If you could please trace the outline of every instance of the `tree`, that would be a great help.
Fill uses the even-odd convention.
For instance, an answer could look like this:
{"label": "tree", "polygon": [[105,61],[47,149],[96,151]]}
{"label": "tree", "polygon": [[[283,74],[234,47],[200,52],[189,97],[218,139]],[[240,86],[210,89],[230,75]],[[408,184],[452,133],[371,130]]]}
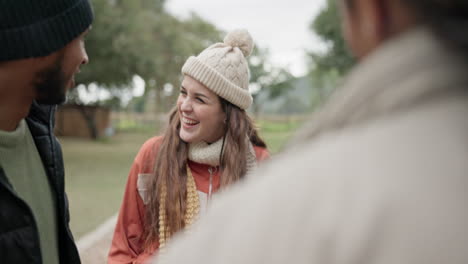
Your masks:
{"label": "tree", "polygon": [[312,100],[315,107],[321,104],[337,86],[339,80],[356,62],[349,52],[342,34],[341,22],[337,5],[338,1],[332,0],[327,0],[327,4],[325,7],[310,24],[310,30],[314,32],[326,43],[327,47],[326,52],[310,52],[309,55],[311,61],[311,65],[309,75],[313,84],[314,88]]}
{"label": "tree", "polygon": [[[210,45],[221,40],[224,33],[214,25],[194,13],[185,19],[177,18],[166,11],[164,7],[164,0],[93,0],[96,17],[92,29],[86,40],[87,51],[91,62],[84,67],[82,73],[77,76],[77,84],[81,84],[88,88],[97,86],[106,89],[112,97],[104,101],[98,101],[93,104],[110,106],[114,109],[120,107],[119,98],[129,90],[135,75],[141,76],[145,83],[145,96],[151,92],[155,99],[155,111],[158,113],[167,111],[172,104],[167,104],[167,100],[174,101],[177,93],[167,96],[163,87],[173,87],[176,91],[181,81],[181,69],[187,58],[192,55],[196,55]],[[278,97],[288,89],[291,74],[284,69],[272,67],[268,60],[268,52],[258,50],[250,59],[258,62],[252,66],[252,82],[257,86],[260,93],[267,93],[270,98]],[[82,113],[93,135],[97,135],[93,112],[83,110]],[[69,101],[82,106],[86,104],[80,100],[76,89],[71,92]],[[138,107],[140,111],[144,108],[145,100],[140,100]]]}
{"label": "tree", "polygon": [[130,84],[134,75],[147,75],[148,71],[155,66],[153,57],[156,52],[152,46],[151,31],[152,27],[153,17],[158,16],[157,9],[143,9],[145,1],[141,0],[124,1],[94,0],[93,4],[96,16],[93,27],[86,40],[87,51],[90,59],[90,62],[77,77],[78,82],[86,85],[94,82],[99,85],[108,87],[115,86],[121,86]]}
{"label": "tree", "polygon": [[335,69],[341,75],[345,73],[354,65],[355,61],[349,52],[342,34],[342,32],[339,14],[337,6],[337,1],[333,0],[327,0],[327,5],[311,23],[310,28],[313,31],[329,46],[325,53],[317,53],[311,52],[310,54],[313,64],[313,69],[322,72],[334,71]]}
{"label": "tree", "polygon": [[253,106],[253,111],[256,116],[260,110],[260,104],[258,104],[257,100],[260,94],[265,94],[270,99],[274,99],[285,94],[288,90],[292,88],[292,81],[294,78],[288,71],[283,68],[275,67],[269,62],[269,52],[267,49],[263,49],[256,47],[249,58],[250,72],[251,76],[250,83],[254,101]]}
{"label": "tree", "polygon": [[[93,83],[110,91],[111,95],[118,95],[120,90],[127,90],[136,74],[145,80],[146,85],[145,94],[152,89],[156,91],[157,105],[161,104],[160,95],[165,84],[170,83],[177,88],[180,77],[180,70],[186,58],[199,52],[209,44],[219,39],[220,31],[213,25],[193,13],[187,20],[181,20],[166,12],[164,8],[164,0],[94,0],[93,2],[96,18],[93,24],[93,28],[87,38],[86,43],[90,63],[84,67],[82,73],[77,76],[77,84],[82,84],[86,87]],[[82,111],[92,135],[96,135],[93,113]],[[69,102],[75,103],[80,106],[86,105],[80,99],[76,90],[70,93]],[[114,99],[107,102],[118,106]],[[101,101],[94,104],[101,104]]]}
{"label": "tree", "polygon": [[[155,61],[156,65],[152,73],[148,78],[144,78],[150,86],[145,92],[149,92],[151,90],[155,90],[156,100],[156,111],[161,112],[169,110],[162,107],[163,93],[165,84],[170,84],[174,87],[179,87],[181,78],[181,69],[186,60],[189,56],[196,55],[211,44],[220,40],[221,36],[221,32],[215,26],[193,13],[185,20],[181,20],[176,18],[169,14],[164,14],[158,18],[159,21],[154,23],[153,34],[153,46],[157,53],[158,58]],[[170,98],[171,102],[178,93],[174,93]]]}

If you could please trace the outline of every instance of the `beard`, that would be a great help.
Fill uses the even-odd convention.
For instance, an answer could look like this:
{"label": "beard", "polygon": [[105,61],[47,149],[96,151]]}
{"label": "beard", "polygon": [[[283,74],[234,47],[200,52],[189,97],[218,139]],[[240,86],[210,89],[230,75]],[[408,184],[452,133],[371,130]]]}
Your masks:
{"label": "beard", "polygon": [[51,66],[37,73],[37,80],[40,80],[35,83],[35,88],[37,92],[37,96],[36,101],[41,104],[52,105],[65,103],[66,99],[66,91],[67,79],[65,75],[62,70],[63,56],[60,56]]}

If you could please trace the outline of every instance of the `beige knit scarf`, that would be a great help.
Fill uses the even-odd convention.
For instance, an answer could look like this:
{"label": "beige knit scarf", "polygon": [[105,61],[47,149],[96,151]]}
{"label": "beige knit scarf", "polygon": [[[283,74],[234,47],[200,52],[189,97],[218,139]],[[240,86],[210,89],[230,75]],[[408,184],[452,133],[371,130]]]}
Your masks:
{"label": "beige knit scarf", "polygon": [[[197,143],[191,143],[189,146],[189,152],[188,156],[189,160],[199,163],[209,165],[214,167],[219,166],[220,161],[220,157],[223,145],[223,138],[211,144],[202,141]],[[256,166],[256,158],[254,149],[252,144],[248,138],[246,138],[249,148],[247,154],[247,174],[250,174]]]}

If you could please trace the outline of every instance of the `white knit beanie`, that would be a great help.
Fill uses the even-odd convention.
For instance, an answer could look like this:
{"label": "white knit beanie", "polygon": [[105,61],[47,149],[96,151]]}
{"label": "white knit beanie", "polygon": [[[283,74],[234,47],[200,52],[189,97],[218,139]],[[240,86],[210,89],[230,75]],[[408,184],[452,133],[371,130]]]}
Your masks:
{"label": "white knit beanie", "polygon": [[201,83],[221,97],[242,109],[247,109],[252,103],[253,99],[249,92],[249,80],[250,76],[248,64],[246,58],[251,54],[254,45],[253,40],[247,30],[240,29],[230,32],[225,38],[223,43],[218,43],[214,44],[203,51],[196,57],[192,56],[187,60],[182,68],[182,73],[190,76]]}

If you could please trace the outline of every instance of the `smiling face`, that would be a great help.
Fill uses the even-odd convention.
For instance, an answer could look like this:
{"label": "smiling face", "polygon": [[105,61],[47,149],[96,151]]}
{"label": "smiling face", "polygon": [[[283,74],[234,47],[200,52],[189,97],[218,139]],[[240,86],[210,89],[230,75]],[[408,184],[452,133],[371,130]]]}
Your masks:
{"label": "smiling face", "polygon": [[226,116],[222,109],[220,98],[213,92],[207,88],[202,84],[189,76],[185,76],[182,82],[181,87],[180,94],[177,101],[177,107],[181,122],[181,126],[179,135],[182,140],[188,143],[195,143],[203,141],[209,143],[213,143],[222,137],[225,132],[225,125],[224,121]]}

